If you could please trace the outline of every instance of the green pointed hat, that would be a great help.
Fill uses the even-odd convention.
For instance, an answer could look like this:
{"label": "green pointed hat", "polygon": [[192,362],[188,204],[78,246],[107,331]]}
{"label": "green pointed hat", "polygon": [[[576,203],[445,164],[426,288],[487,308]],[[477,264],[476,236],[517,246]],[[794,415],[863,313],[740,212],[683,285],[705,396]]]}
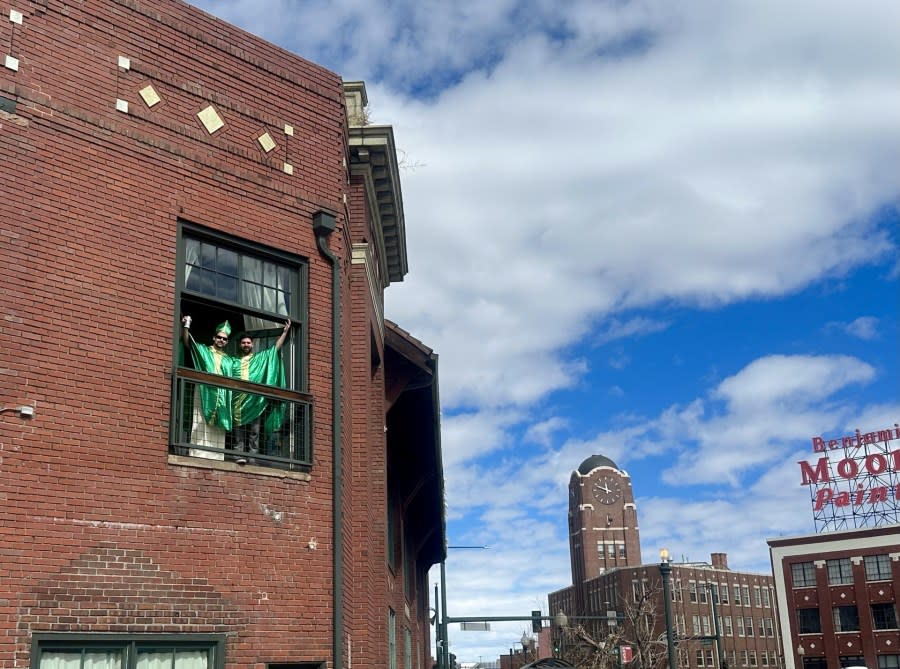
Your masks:
{"label": "green pointed hat", "polygon": [[232,329],[230,324],[227,320],[217,326],[216,325],[215,333],[223,332],[227,335],[231,335]]}

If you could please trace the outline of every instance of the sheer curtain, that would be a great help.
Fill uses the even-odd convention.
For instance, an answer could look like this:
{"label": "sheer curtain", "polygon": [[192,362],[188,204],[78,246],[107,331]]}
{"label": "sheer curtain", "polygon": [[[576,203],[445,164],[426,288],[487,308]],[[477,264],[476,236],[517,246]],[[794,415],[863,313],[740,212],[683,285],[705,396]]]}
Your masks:
{"label": "sheer curtain", "polygon": [[138,653],[136,669],[208,669],[208,654],[206,650],[168,650],[166,651],[142,651]]}
{"label": "sheer curtain", "polygon": [[63,651],[59,652],[41,652],[40,669],[122,669],[122,652],[118,650],[104,650],[84,653]]}
{"label": "sheer curtain", "polygon": [[[289,310],[285,297],[286,293],[285,278],[277,265],[254,258],[244,256],[241,265],[241,303],[251,308],[279,314],[287,318],[289,314]],[[249,331],[278,327],[274,322],[245,314],[244,319],[244,328]]]}

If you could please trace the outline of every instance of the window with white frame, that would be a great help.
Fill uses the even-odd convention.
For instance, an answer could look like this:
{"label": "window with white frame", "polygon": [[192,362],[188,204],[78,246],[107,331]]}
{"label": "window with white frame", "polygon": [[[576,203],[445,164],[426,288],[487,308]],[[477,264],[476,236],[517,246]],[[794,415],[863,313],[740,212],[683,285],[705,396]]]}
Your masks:
{"label": "window with white frame", "polygon": [[721,603],[726,605],[729,604],[729,591],[727,582],[722,584],[720,584],[719,591],[721,594]]}
{"label": "window with white frame", "polygon": [[826,560],[826,565],[829,585],[852,584],[853,582],[851,562],[849,558],[834,559]]}
{"label": "window with white frame", "polygon": [[897,629],[897,619],[895,605],[891,602],[879,603],[871,604],[871,609],[874,629],[878,630],[893,629]]}
{"label": "window with white frame", "polygon": [[733,636],[734,634],[733,630],[732,617],[730,616],[725,616],[723,619],[723,631],[724,635],[729,636]]}
{"label": "window with white frame", "polygon": [[700,603],[708,603],[708,598],[706,582],[702,581],[698,583],[698,589],[699,599]]}
{"label": "window with white frame", "polygon": [[737,633],[740,638],[745,636],[744,624],[744,620],[742,616],[737,616],[735,620],[737,628]]}
{"label": "window with white frame", "polygon": [[754,631],[753,618],[748,616],[744,618],[744,622],[745,632],[747,637],[754,637]]}
{"label": "window with white frame", "polygon": [[754,600],[755,606],[760,607],[762,606],[762,599],[760,586],[753,586],[753,590]]}
{"label": "window with white frame", "polygon": [[889,555],[884,554],[882,555],[873,555],[865,556],[864,559],[866,574],[866,581],[890,580],[892,577],[891,563]]}
{"label": "window with white frame", "polygon": [[734,584],[733,588],[733,592],[734,596],[733,598],[735,606],[741,606],[741,592],[739,584]]}
{"label": "window with white frame", "polygon": [[846,606],[838,606],[833,608],[833,617],[835,632],[860,631],[858,610],[855,605],[848,605]]}
{"label": "window with white frame", "polygon": [[798,629],[798,634],[821,633],[821,622],[818,607],[814,608],[803,608],[797,609]]}
{"label": "window with white frame", "polygon": [[791,565],[793,587],[811,587],[816,585],[816,579],[814,562],[809,562],[795,563]]}
{"label": "window with white frame", "polygon": [[746,586],[742,586],[742,602],[743,606],[747,607],[751,607],[750,592],[749,586],[744,585]]}

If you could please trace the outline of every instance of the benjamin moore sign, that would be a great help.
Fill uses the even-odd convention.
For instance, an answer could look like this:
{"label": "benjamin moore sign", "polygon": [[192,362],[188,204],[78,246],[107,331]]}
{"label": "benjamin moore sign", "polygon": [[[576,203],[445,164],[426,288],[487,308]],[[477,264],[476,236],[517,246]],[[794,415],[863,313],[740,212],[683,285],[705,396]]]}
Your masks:
{"label": "benjamin moore sign", "polygon": [[812,448],[814,453],[825,453],[814,463],[800,460],[801,484],[810,488],[813,513],[817,531],[841,529],[847,527],[866,527],[898,522],[900,518],[900,426],[896,422],[892,428],[864,433],[858,430],[854,434],[828,440],[820,436],[812,437]]}

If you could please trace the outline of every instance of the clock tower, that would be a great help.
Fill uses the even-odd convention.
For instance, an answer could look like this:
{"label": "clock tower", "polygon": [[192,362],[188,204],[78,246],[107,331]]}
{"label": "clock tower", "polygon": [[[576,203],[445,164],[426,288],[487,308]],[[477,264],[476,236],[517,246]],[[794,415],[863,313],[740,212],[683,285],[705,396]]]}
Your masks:
{"label": "clock tower", "polygon": [[570,499],[569,506],[570,553],[572,569],[573,584],[578,584],[595,577],[607,570],[618,567],[641,565],[640,543],[636,509],[629,475],[608,458],[601,455],[593,455],[585,460],[571,476],[569,486]]}

